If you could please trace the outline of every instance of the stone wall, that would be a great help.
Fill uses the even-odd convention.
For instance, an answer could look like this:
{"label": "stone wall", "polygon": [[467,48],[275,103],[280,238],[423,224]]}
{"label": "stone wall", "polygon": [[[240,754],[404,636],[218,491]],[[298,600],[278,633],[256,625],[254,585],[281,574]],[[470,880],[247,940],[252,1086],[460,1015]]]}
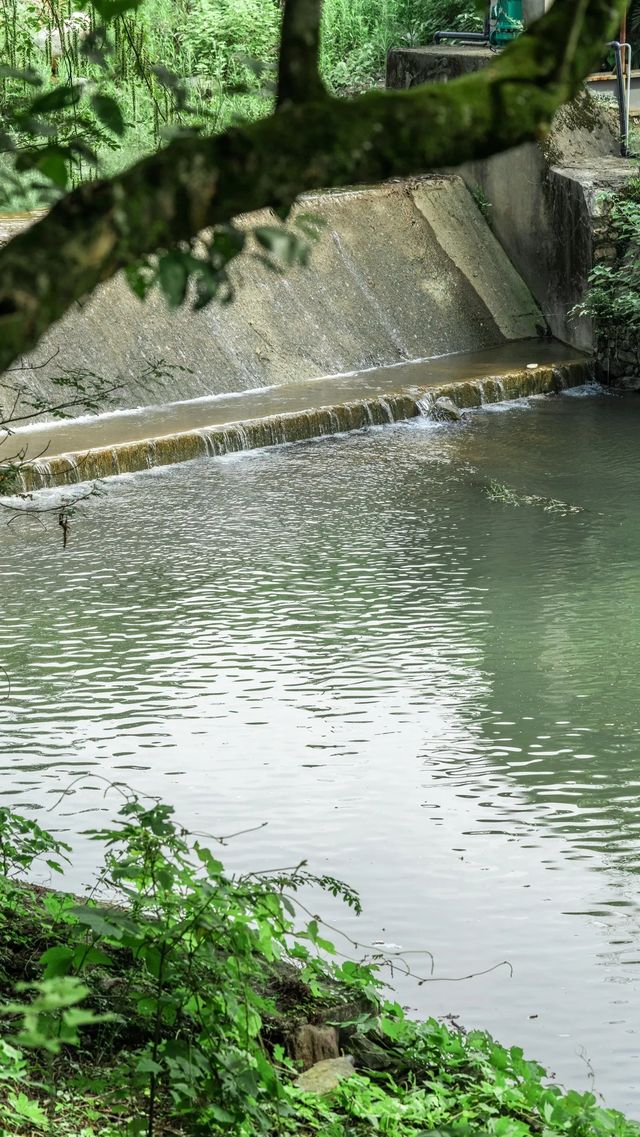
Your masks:
{"label": "stone wall", "polygon": [[640,335],[637,331],[618,328],[603,329],[598,336],[596,348],[597,352],[598,376],[601,382],[622,389],[636,391],[640,390]]}
{"label": "stone wall", "polygon": [[[607,325],[596,329],[595,348],[600,381],[609,385],[628,390],[640,391],[640,329],[617,325]],[[608,202],[602,202],[598,223],[594,225],[593,236],[593,254],[594,264],[614,268],[621,254],[608,218],[609,209]]]}

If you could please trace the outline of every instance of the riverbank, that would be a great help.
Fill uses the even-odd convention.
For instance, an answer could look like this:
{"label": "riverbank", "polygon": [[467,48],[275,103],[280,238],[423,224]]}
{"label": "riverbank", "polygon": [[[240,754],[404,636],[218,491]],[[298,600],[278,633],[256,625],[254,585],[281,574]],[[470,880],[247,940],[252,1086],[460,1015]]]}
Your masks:
{"label": "riverbank", "polygon": [[88,899],[22,885],[19,876],[44,859],[53,872],[61,871],[70,850],[34,823],[7,810],[0,811],[0,977],[3,1023],[0,1041],[0,1124],[3,1137],[53,1133],[71,1137],[118,1137],[122,1135],[315,1134],[332,1137],[378,1132],[404,1137],[445,1130],[461,1134],[480,1130],[504,1137],[559,1134],[637,1136],[640,1126],[601,1106],[592,1094],[563,1093],[518,1047],[503,1048],[484,1033],[408,1019],[384,983],[389,971],[409,968],[402,956],[376,948],[361,962],[341,957],[324,937],[322,921],[307,908],[309,888],[336,896],[357,913],[360,901],[349,887],[329,876],[315,877],[303,864],[280,873],[228,876],[210,849],[175,824],[170,807],[144,804],[129,796],[112,827],[92,834],[104,847],[104,863]]}

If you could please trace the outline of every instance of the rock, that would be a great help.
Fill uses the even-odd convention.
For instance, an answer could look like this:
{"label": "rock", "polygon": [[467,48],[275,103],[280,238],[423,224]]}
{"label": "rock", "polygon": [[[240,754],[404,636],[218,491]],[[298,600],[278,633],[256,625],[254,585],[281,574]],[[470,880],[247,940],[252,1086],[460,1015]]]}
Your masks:
{"label": "rock", "polygon": [[316,1063],[308,1070],[299,1075],[295,1083],[298,1088],[308,1093],[321,1094],[329,1093],[336,1089],[340,1082],[356,1073],[351,1056],[342,1057],[324,1060]]}
{"label": "rock", "polygon": [[619,390],[636,393],[640,391],[640,376],[636,374],[637,375],[631,375],[619,376],[614,384],[615,387]]}
{"label": "rock", "polygon": [[292,1044],[293,1058],[302,1065],[303,1069],[307,1070],[320,1062],[339,1057],[338,1033],[335,1027],[304,1024],[297,1028]]}
{"label": "rock", "polygon": [[397,1052],[394,1052],[388,1039],[377,1031],[372,1035],[360,1034],[356,1033],[348,1040],[347,1044],[353,1051],[353,1059],[359,1068],[368,1071],[383,1072],[396,1071],[402,1066],[402,1062]]}
{"label": "rock", "polygon": [[446,396],[441,396],[435,401],[433,409],[434,417],[440,421],[459,421],[462,416],[460,409],[456,406],[450,398]]}

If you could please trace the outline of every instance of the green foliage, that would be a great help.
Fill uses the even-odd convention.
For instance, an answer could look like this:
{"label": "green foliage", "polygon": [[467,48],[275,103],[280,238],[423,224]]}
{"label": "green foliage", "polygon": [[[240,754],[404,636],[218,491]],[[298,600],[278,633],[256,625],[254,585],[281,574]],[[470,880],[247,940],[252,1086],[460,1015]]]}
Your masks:
{"label": "green foliage", "polygon": [[59,975],[33,984],[18,983],[16,991],[24,993],[34,992],[33,997],[25,1002],[9,1002],[0,1008],[0,1013],[16,1021],[11,1039],[18,1047],[44,1050],[57,1055],[66,1046],[80,1044],[79,1028],[101,1022],[110,1021],[115,1017],[111,1014],[97,1015],[91,1009],[78,1007],[89,993],[89,989],[76,977]]}
{"label": "green foliage", "polygon": [[471,194],[476,205],[486,221],[490,222],[491,216],[492,205],[481,185],[477,184],[471,188]]}
{"label": "green foliage", "polygon": [[61,861],[52,858],[67,858],[63,855],[71,850],[69,845],[56,839],[31,820],[16,814],[6,807],[0,807],[0,874],[5,886],[15,878],[23,876],[31,867],[37,858],[46,858],[47,865],[55,872],[62,872]]}
{"label": "green foliage", "polygon": [[110,173],[155,148],[175,131],[224,128],[237,111],[252,119],[263,110],[255,93],[261,87],[248,63],[239,62],[242,51],[249,61],[253,50],[274,59],[280,12],[273,0],[237,0],[227,9],[205,0],[194,9],[189,0],[109,0],[85,4],[86,12],[77,13],[71,0],[54,0],[42,6],[25,0],[13,0],[0,7],[0,40],[6,61],[0,71],[0,185],[6,206],[50,205],[61,191],[98,172]]}
{"label": "green foliage", "polygon": [[603,195],[602,201],[607,205],[607,233],[615,255],[605,263],[596,264],[590,275],[586,294],[583,300],[574,310],[575,316],[586,316],[593,319],[599,332],[608,332],[620,328],[628,331],[640,329],[640,178],[632,178],[618,194]]}
{"label": "green foliage", "polygon": [[[213,851],[175,823],[170,806],[146,805],[131,796],[111,826],[88,835],[104,847],[104,861],[91,899],[81,905],[74,897],[25,890],[19,921],[4,902],[16,869],[26,870],[59,844],[34,823],[2,811],[5,873],[0,873],[0,933],[28,963],[29,978],[15,985],[22,998],[13,997],[8,976],[2,982],[9,996],[0,1008],[0,1135],[22,1137],[38,1132],[74,1137],[177,1134],[240,1137],[274,1134],[284,1137],[368,1137],[372,1132],[394,1137],[422,1137],[427,1132],[462,1137],[480,1132],[500,1137],[640,1137],[640,1127],[598,1104],[592,1094],[563,1093],[518,1047],[504,1049],[485,1033],[453,1030],[434,1020],[416,1024],[384,996],[376,962],[332,964],[333,947],[296,897],[301,888],[320,887],[359,911],[359,901],[353,891],[332,877],[314,877],[304,865],[276,874],[228,875]],[[295,1067],[287,1056],[277,992],[282,983],[297,991],[303,1017],[330,1021],[340,1004],[350,1007],[349,1046],[359,1070],[329,1095],[318,1096],[295,1087]]]}
{"label": "green foliage", "polygon": [[[294,956],[302,978],[318,979],[320,953],[332,950],[313,920],[295,926],[295,893],[312,885],[329,889],[357,908],[357,897],[338,881],[314,877],[303,866],[277,876],[228,877],[212,852],[174,823],[170,806],[158,805],[147,808],[133,798],[122,807],[115,827],[90,834],[106,849],[96,895],[106,894],[108,903],[61,904],[50,929],[53,941],[39,957],[40,976],[17,990],[34,993],[30,1001],[9,1000],[1,1011],[11,1024],[5,1040],[13,1047],[32,1048],[56,1056],[79,1041],[79,1028],[99,1030],[108,1017],[113,1038],[135,1039],[114,1078],[114,1100],[123,1107],[126,1087],[134,1087],[137,1102],[133,1121],[152,1135],[159,1109],[170,1107],[172,1117],[194,1126],[206,1123],[217,1133],[269,1132],[278,1110],[285,1105],[283,1085],[264,1052],[261,1036],[264,1020],[277,1012],[264,987],[273,968]],[[52,841],[35,824],[17,817],[8,824],[6,866],[29,868],[32,857],[48,849]],[[101,1008],[112,976],[120,993],[107,1013]],[[56,1080],[49,1069],[50,1085]]]}
{"label": "green foliage", "polygon": [[543,1067],[526,1059],[519,1047],[503,1048],[484,1032],[456,1033],[432,1019],[420,1024],[407,1019],[396,1005],[388,1016],[380,1018],[380,1040],[391,1039],[384,1051],[390,1065],[403,1070],[403,1075],[362,1076],[344,1081],[331,1098],[318,1101],[309,1109],[308,1099],[297,1093],[298,1107],[325,1137],[363,1137],[376,1131],[395,1137],[418,1137],[428,1132],[456,1134],[460,1137],[480,1132],[501,1137],[526,1137],[541,1132],[547,1137],[560,1133],[577,1137],[605,1137],[613,1133],[637,1137],[638,1126],[615,1112],[598,1107],[594,1094],[564,1093],[556,1086],[549,1086]]}
{"label": "green foliage", "polygon": [[[61,192],[98,172],[113,173],[177,132],[225,129],[235,118],[254,119],[271,110],[282,8],[277,0],[104,0],[79,6],[71,0],[49,0],[45,5],[26,0],[9,0],[0,7],[0,57],[0,123],[0,206],[20,208],[51,204]],[[395,44],[429,43],[439,28],[477,29],[482,23],[474,0],[324,0],[321,66],[327,84],[335,90],[352,91],[381,82],[388,49]]]}
{"label": "green foliage", "polygon": [[323,11],[321,66],[325,79],[335,90],[356,90],[380,80],[384,73],[387,52],[392,46],[429,44],[438,30],[481,30],[482,21],[476,0],[377,0],[325,0]]}
{"label": "green foliage", "polygon": [[210,88],[217,82],[219,89],[260,91],[263,87],[262,74],[265,65],[275,65],[279,40],[281,12],[276,0],[202,0],[191,8],[185,27],[183,43],[186,56],[192,61],[194,76],[201,77]]}

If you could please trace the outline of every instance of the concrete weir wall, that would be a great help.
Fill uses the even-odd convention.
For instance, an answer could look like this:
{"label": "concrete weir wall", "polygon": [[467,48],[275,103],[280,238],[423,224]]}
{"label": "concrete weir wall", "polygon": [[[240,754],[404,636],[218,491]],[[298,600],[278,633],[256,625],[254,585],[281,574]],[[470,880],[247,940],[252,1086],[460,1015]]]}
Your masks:
{"label": "concrete weir wall", "polygon": [[[601,192],[618,188],[635,172],[632,164],[620,156],[617,108],[594,98],[587,91],[557,114],[548,137],[542,145],[529,144],[489,159],[460,167],[459,174],[473,192],[482,192],[493,232],[531,290],[554,336],[586,352],[594,347],[591,321],[571,317],[572,308],[582,299],[592,267],[599,258],[604,216]],[[387,86],[403,88],[426,82],[444,82],[489,66],[495,55],[485,47],[445,46],[392,50],[388,57]]]}
{"label": "concrete weir wall", "polygon": [[[110,282],[53,329],[33,356],[35,364],[57,353],[49,365],[21,376],[40,396],[51,397],[51,377],[64,368],[86,368],[105,377],[123,376],[124,385],[116,404],[123,408],[248,389],[455,352],[480,350],[534,335],[541,316],[530,293],[486,223],[461,177],[453,174],[306,197],[299,208],[319,215],[324,223],[309,266],[275,275],[247,252],[237,261],[233,275],[237,291],[234,303],[224,308],[214,303],[197,315],[186,308],[171,314],[157,293],[141,305],[121,278]],[[143,387],[138,378],[146,361],[161,359],[187,368],[164,386]],[[26,219],[0,219],[0,240],[8,238]],[[246,226],[275,221],[266,213],[245,219]]]}
{"label": "concrete weir wall", "polygon": [[[298,407],[266,414],[264,405],[258,417],[242,417],[247,408],[240,395],[235,420],[215,422],[209,425],[136,439],[45,456],[24,462],[17,475],[16,488],[25,491],[95,480],[196,459],[308,440],[338,433],[396,423],[421,416],[449,420],[459,418],[462,411],[505,400],[558,392],[593,380],[593,361],[566,350],[565,360],[518,368],[499,375],[484,375],[473,379],[426,383],[416,375],[407,385],[398,374],[395,389],[389,389],[394,368],[389,368],[379,395],[362,389],[347,401],[338,401],[343,393],[338,378],[333,395],[326,391],[319,404],[305,406],[303,397]],[[538,353],[557,355],[557,346],[538,345]],[[296,386],[311,389],[306,398],[313,400],[313,382]],[[276,408],[279,400],[273,389],[268,393]],[[257,408],[248,394],[249,405],[255,415]]]}

